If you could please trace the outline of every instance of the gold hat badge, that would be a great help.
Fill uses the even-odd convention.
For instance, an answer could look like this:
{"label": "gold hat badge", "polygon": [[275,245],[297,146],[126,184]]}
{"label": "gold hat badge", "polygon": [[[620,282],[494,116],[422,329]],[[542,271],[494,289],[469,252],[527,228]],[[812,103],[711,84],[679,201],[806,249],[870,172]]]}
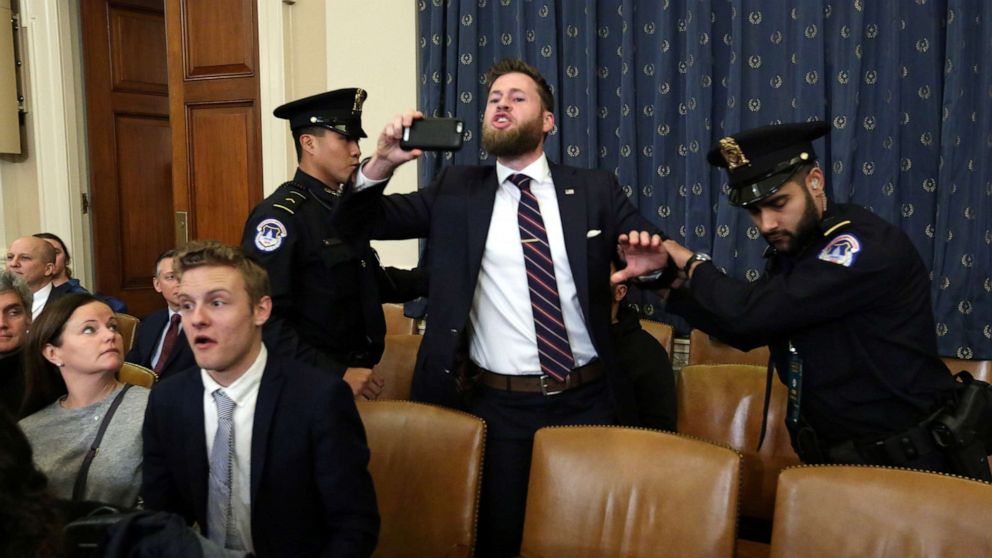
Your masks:
{"label": "gold hat badge", "polygon": [[744,165],[750,165],[750,162],[743,153],[736,141],[731,137],[726,137],[719,140],[721,154],[726,161],[728,170],[732,171]]}
{"label": "gold hat badge", "polygon": [[352,112],[362,112],[362,106],[367,97],[367,93],[361,88],[357,88],[355,93],[355,97]]}

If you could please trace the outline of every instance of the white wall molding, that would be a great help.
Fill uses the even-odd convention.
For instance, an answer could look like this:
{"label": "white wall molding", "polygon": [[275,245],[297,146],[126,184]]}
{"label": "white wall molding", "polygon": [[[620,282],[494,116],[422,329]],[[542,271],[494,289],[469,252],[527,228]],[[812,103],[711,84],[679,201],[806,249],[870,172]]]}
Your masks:
{"label": "white wall molding", "polygon": [[269,0],[257,0],[258,19],[261,144],[263,167],[263,192],[266,197],[286,180],[286,172],[289,167],[288,151],[286,145],[287,129],[284,121],[273,117],[271,112],[286,101],[286,76],[283,29],[283,4]]}
{"label": "white wall molding", "polygon": [[[40,230],[54,233],[65,239],[73,254],[74,273],[85,283],[91,280],[89,261],[92,252],[88,239],[89,221],[81,215],[81,192],[86,191],[86,171],[84,114],[85,108],[82,97],[81,52],[78,22],[78,0],[33,0],[21,3],[22,42],[26,64],[25,70],[29,134],[34,140],[27,159],[20,164],[31,164],[36,171]],[[26,234],[41,231],[19,231]]]}

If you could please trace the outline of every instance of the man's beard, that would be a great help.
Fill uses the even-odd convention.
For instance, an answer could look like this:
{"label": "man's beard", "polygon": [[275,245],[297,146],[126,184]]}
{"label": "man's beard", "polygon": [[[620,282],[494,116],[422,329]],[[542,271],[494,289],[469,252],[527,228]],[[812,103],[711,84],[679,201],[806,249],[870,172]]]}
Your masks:
{"label": "man's beard", "polygon": [[543,139],[544,133],[542,126],[542,116],[538,116],[528,121],[521,122],[518,126],[507,130],[499,130],[492,128],[488,120],[483,122],[482,147],[490,154],[497,157],[505,157],[512,158],[532,152],[537,149]]}
{"label": "man's beard", "polygon": [[[768,235],[765,235],[766,241],[776,249],[780,254],[789,255],[793,255],[799,252],[809,243],[816,231],[819,219],[815,207],[815,201],[809,192],[804,187],[805,202],[805,206],[803,214],[796,228],[796,232],[782,231],[778,231],[773,234],[784,237],[785,246],[780,247],[768,239]],[[784,242],[780,240],[779,243]]]}

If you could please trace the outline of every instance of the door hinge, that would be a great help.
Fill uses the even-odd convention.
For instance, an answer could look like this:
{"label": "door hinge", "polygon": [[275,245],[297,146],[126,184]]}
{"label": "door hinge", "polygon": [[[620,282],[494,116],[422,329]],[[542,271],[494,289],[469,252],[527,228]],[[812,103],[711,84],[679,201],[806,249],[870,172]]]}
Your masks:
{"label": "door hinge", "polygon": [[81,210],[84,215],[88,214],[89,208],[89,203],[87,194],[84,191],[81,195]]}

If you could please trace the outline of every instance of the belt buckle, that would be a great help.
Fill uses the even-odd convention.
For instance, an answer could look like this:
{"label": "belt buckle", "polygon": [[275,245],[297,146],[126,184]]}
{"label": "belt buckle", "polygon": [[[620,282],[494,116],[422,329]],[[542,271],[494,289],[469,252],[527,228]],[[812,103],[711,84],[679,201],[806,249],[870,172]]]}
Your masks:
{"label": "belt buckle", "polygon": [[571,375],[566,376],[565,380],[561,383],[563,387],[559,389],[549,388],[548,384],[548,380],[557,382],[558,381],[549,375],[545,374],[540,376],[540,385],[542,394],[546,396],[550,396],[559,394],[565,391],[571,387]]}

